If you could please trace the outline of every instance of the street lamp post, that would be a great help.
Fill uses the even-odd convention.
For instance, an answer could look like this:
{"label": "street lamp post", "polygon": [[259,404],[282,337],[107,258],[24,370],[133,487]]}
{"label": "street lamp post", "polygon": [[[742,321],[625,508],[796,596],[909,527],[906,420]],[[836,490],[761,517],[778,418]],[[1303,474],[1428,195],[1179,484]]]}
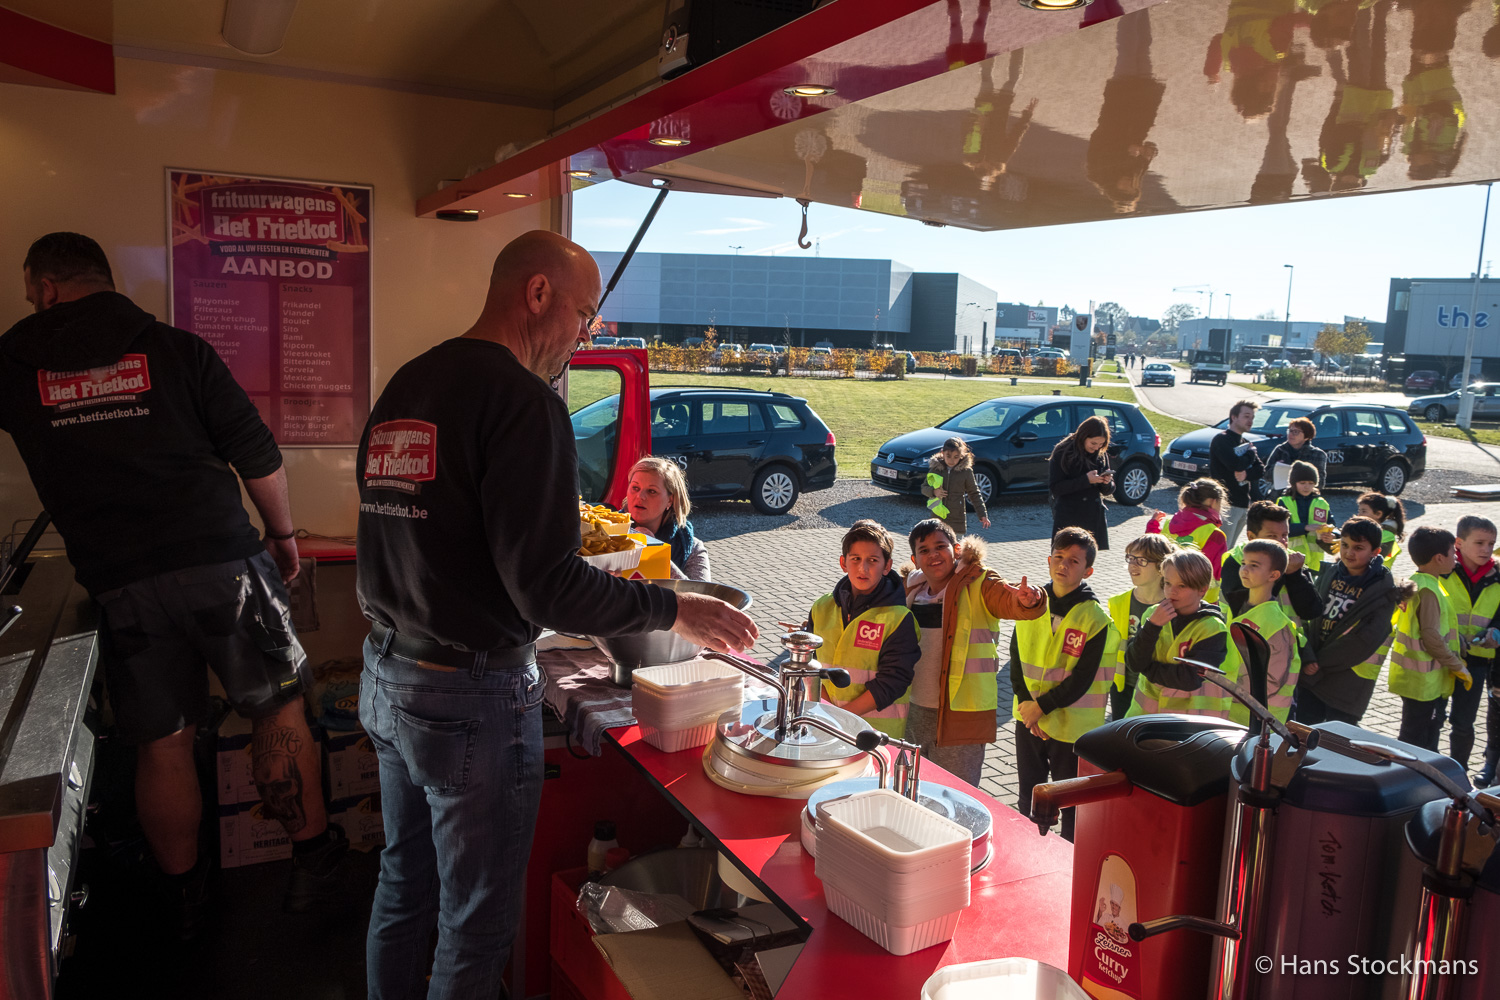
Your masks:
{"label": "street lamp post", "polygon": [[1487,232],[1487,222],[1492,185],[1487,182],[1484,216],[1482,222],[1478,261],[1475,269],[1468,323],[1468,332],[1463,367],[1461,371],[1461,388],[1460,405],[1456,421],[1460,429],[1467,430],[1471,427],[1475,396],[1470,384],[1469,373],[1472,363],[1477,325],[1476,314]]}
{"label": "street lamp post", "polygon": [[1289,271],[1288,280],[1288,286],[1281,357],[1284,361],[1288,356],[1288,352],[1290,337],[1290,304],[1294,271],[1294,265],[1287,264],[1283,266]]}

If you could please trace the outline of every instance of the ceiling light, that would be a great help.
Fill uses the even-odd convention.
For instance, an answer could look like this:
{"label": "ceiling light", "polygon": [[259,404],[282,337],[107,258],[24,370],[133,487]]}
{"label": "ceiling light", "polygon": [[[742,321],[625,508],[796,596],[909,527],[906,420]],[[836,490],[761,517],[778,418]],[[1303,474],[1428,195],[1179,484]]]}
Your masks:
{"label": "ceiling light", "polygon": [[1088,5],[1093,0],[1019,0],[1021,6],[1040,11],[1062,11],[1079,9]]}
{"label": "ceiling light", "polygon": [[658,136],[650,138],[649,142],[654,145],[668,147],[684,147],[690,144],[690,140],[686,138],[671,136]]}
{"label": "ceiling light", "polygon": [[506,192],[505,197],[517,199],[522,199],[529,198],[531,194],[520,192]]}
{"label": "ceiling light", "polygon": [[577,169],[573,170],[568,170],[566,175],[576,178],[587,178],[593,176],[593,171],[584,169]]}
{"label": "ceiling light", "polygon": [[813,84],[803,84],[784,88],[784,93],[794,96],[807,98],[825,96],[836,94],[836,89],[832,86]]}
{"label": "ceiling light", "polygon": [[460,209],[458,210],[440,210],[435,213],[437,219],[444,221],[476,221],[480,216],[480,210],[474,209]]}

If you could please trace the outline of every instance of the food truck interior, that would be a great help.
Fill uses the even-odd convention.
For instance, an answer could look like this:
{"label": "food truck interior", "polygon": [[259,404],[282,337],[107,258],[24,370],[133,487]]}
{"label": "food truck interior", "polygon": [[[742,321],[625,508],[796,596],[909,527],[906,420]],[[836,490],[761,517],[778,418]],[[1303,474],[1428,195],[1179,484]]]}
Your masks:
{"label": "food truck interior", "polygon": [[[91,234],[110,255],[119,289],[158,318],[211,330],[213,282],[254,256],[252,241],[297,238],[293,230],[208,230],[198,215],[206,187],[311,185],[327,193],[338,250],[253,273],[276,282],[352,273],[341,292],[297,308],[349,311],[343,328],[303,346],[329,351],[348,376],[297,402],[291,366],[258,390],[280,436],[303,556],[317,560],[298,610],[310,663],[325,666],[313,702],[345,825],[374,847],[381,825],[348,705],[366,623],[355,600],[356,442],[371,400],[400,365],[473,321],[497,250],[528,229],[571,233],[574,191],[607,182],[800,201],[812,237],[825,204],[1020,240],[1027,228],[1489,181],[1500,173],[1500,32],[1492,5],[1461,0],[1098,0],[1080,5],[1008,0],[450,0],[382,4],[334,0],[0,0],[0,181],[8,191],[0,254],[16,279],[30,240],[58,229]],[[218,921],[190,948],[165,947],[141,924],[145,850],[131,813],[131,753],[114,740],[97,673],[96,609],[73,579],[58,536],[37,519],[41,506],[10,438],[0,434],[0,522],[18,571],[4,583],[4,605],[24,609],[0,635],[0,1000],[113,995],[346,998],[363,995],[364,917],[288,918],[277,907],[286,862],[223,768],[244,757],[245,730],[230,716],[200,738],[206,843],[223,858]],[[1079,813],[1095,869],[1080,876],[1073,848],[982,793],[991,861],[973,878],[970,909],[951,942],[898,956],[829,914],[811,859],[801,855],[802,803],[735,794],[707,779],[697,751],[672,754],[646,744],[637,727],[609,729],[596,757],[556,718],[549,727],[548,784],[510,981],[511,996],[626,996],[572,905],[594,819],[608,814],[632,849],[676,845],[690,821],[739,893],[769,899],[786,953],[763,970],[777,996],[914,996],[940,967],[1011,955],[1040,960],[1087,979],[1068,952],[1083,930],[1061,902],[1118,847]],[[1312,855],[1311,814],[1407,816],[1453,792],[1430,775],[1403,784],[1384,771],[1339,800],[1353,765],[1301,734],[1276,735],[1320,781],[1275,777],[1289,803],[1281,833]],[[1099,748],[1094,771],[1124,773],[1182,818],[1182,844],[1220,845],[1194,809],[1259,772],[1206,735],[1174,730],[1160,740],[1211,742],[1220,771],[1161,779],[1131,772],[1130,754]],[[650,449],[643,351],[597,351],[573,360],[622,394],[604,502],[619,501],[625,468]],[[244,299],[218,347],[264,338],[269,307]],[[1235,960],[1203,937],[1182,960],[1202,980]],[[1349,253],[1338,234],[1288,230],[1286,237]],[[1162,890],[1162,905],[1209,907],[1212,899]],[[963,783],[934,767],[922,779],[938,790]],[[7,324],[27,311],[15,279]],[[828,760],[865,759],[834,741]],[[287,330],[301,314],[284,298],[280,315]],[[373,883],[377,850],[358,859]],[[1360,768],[1387,761],[1368,749]]]}

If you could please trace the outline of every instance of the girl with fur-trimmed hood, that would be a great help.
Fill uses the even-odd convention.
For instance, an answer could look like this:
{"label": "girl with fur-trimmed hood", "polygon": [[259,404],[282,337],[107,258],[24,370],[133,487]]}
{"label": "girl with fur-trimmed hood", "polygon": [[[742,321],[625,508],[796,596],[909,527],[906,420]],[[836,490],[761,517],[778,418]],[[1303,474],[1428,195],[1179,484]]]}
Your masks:
{"label": "girl with fur-trimmed hood", "polygon": [[920,628],[920,655],[909,692],[906,740],[920,744],[926,757],[972,784],[978,785],[986,745],[997,738],[999,619],[1033,619],[1047,612],[1046,592],[1027,584],[1024,575],[1019,585],[1012,585],[984,565],[986,543],[975,535],[960,539],[947,522],[937,518],[920,521],[908,536],[913,561],[902,569],[907,603]]}
{"label": "girl with fur-trimmed hood", "polygon": [[958,538],[966,535],[966,498],[973,506],[984,528],[990,527],[983,496],[978,489],[973,470],[974,462],[973,453],[962,439],[953,437],[946,440],[942,450],[930,458],[928,476],[941,476],[942,484],[935,486],[925,481],[921,488],[922,494],[932,500],[940,501],[948,510],[947,515],[940,515]]}

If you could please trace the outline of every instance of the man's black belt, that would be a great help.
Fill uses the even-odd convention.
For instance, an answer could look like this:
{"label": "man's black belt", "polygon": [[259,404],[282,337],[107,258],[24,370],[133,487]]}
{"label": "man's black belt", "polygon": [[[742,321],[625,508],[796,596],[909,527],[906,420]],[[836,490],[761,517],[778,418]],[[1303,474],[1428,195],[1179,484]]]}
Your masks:
{"label": "man's black belt", "polygon": [[438,643],[406,636],[378,622],[371,622],[371,640],[378,646],[384,646],[388,651],[405,658],[461,669],[473,669],[477,659],[482,656],[485,670],[504,670],[522,668],[535,661],[535,645],[529,643],[523,646],[498,648],[480,652],[461,650]]}

